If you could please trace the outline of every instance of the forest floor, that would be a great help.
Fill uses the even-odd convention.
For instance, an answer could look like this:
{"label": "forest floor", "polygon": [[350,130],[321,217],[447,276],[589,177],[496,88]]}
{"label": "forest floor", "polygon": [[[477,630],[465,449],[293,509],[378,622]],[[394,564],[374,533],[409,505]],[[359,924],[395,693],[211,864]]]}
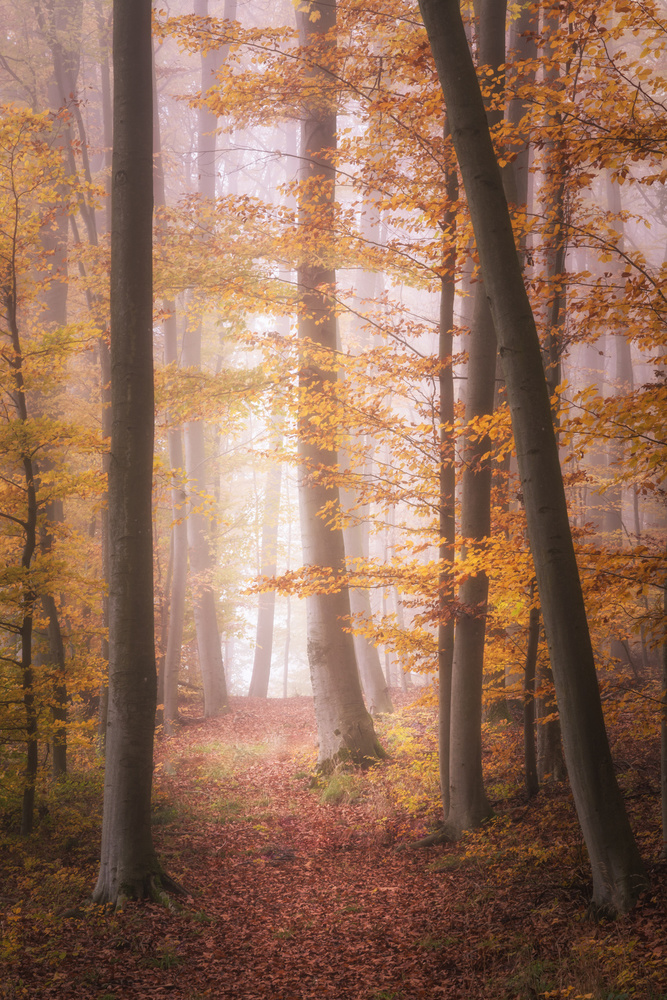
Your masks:
{"label": "forest floor", "polygon": [[485,827],[452,846],[410,850],[415,839],[437,823],[437,767],[434,708],[411,705],[377,724],[393,759],[364,774],[338,772],[327,781],[313,781],[315,730],[312,702],[305,698],[263,702],[238,698],[230,714],[217,720],[192,720],[171,739],[158,739],[154,815],[156,845],[164,868],[190,892],[174,911],[154,903],[131,904],[114,914],[85,906],[96,879],[99,846],[101,771],[99,763],[82,766],[51,795],[35,834],[25,842],[7,828],[0,835],[2,932],[0,998],[85,998],[124,1000],[147,997],[192,1000],[419,1000],[522,1000],[536,997],[667,1000],[667,865],[657,859],[660,845],[658,742],[654,733],[640,738],[620,721],[612,734],[619,775],[651,879],[651,889],[627,918],[596,923],[586,915],[591,883],[585,852],[566,785],[550,786],[529,804],[521,787],[521,749],[519,725],[485,726],[486,783],[497,815]]}

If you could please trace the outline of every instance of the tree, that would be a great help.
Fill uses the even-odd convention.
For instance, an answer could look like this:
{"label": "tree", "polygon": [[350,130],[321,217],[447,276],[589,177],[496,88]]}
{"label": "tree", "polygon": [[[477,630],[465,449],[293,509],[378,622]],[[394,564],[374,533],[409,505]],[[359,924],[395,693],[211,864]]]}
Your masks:
{"label": "tree", "polygon": [[[207,462],[203,418],[187,420],[184,431],[185,465],[188,478],[188,509],[187,526],[192,592],[199,658],[204,692],[204,711],[206,716],[214,716],[228,710],[227,690],[216,609],[216,599],[211,580],[214,562],[206,525],[205,500],[207,492]],[[215,153],[216,115],[203,105],[198,112],[197,152],[198,190],[202,198],[214,201],[216,190],[216,158]],[[201,370],[202,323],[200,318],[184,332],[182,352],[182,366]],[[201,79],[203,92],[208,89],[217,61],[215,52],[205,51],[201,57]],[[202,18],[208,15],[208,0],[195,0],[195,13]],[[234,17],[235,0],[228,1]]]}
{"label": "tree", "polygon": [[[276,593],[274,589],[259,593],[256,633],[256,641],[252,675],[249,690],[249,696],[267,698],[270,675]],[[279,460],[273,462],[266,475],[266,481],[261,541],[260,572],[263,577],[271,578],[276,576],[282,466]],[[275,416],[270,427],[269,441],[270,451],[274,452],[282,447],[282,421],[279,416]]]}
{"label": "tree", "polygon": [[535,322],[525,287],[499,168],[491,140],[482,98],[457,0],[420,0],[420,7],[446,103],[450,126],[472,219],[483,277],[499,344],[507,390],[528,527],[562,723],[566,760],[578,814],[591,860],[595,906],[623,912],[630,908],[647,884],[646,874],[631,830],[615,775],[604,723],[587,620],[573,545],[548,393]]}
{"label": "tree", "polygon": [[[188,562],[188,545],[186,511],[185,467],[182,426],[172,417],[168,431],[168,447],[171,476],[171,505],[172,515],[171,538],[171,582],[168,604],[167,642],[163,660],[161,684],[165,728],[169,731],[178,717],[178,683],[183,640]],[[162,154],[155,58],[153,53],[152,70],[153,78],[154,197],[156,210],[166,207],[164,167]],[[164,364],[178,366],[178,337],[176,303],[172,296],[163,300],[164,318]],[[161,233],[158,227],[157,238],[161,240]]]}
{"label": "tree", "polygon": [[161,871],[153,846],[151,828],[151,797],[157,684],[154,637],[152,523],[153,423],[152,211],[153,207],[151,0],[114,0],[113,48],[114,86],[112,188],[111,342],[112,431],[109,474],[110,582],[109,609],[109,701],[107,723],[101,863],[93,901],[121,906],[125,898],[153,896],[170,881]]}
{"label": "tree", "polygon": [[332,160],[336,145],[335,80],[327,70],[335,50],[336,5],[315,0],[297,11],[300,40],[304,54],[299,219],[308,237],[297,273],[301,300],[298,330],[301,352],[299,383],[303,400],[308,400],[308,408],[302,406],[299,422],[299,502],[304,564],[325,571],[332,579],[331,587],[313,589],[307,596],[307,642],[318,729],[320,766],[327,769],[342,759],[363,765],[383,755],[374,731],[372,720],[364,705],[349,622],[351,613],[348,588],[345,582],[345,555],[338,488],[326,475],[337,467],[337,453],[330,443],[323,444],[319,429],[321,418],[315,410],[335,395],[337,331],[333,294],[336,274],[330,259],[336,174]]}

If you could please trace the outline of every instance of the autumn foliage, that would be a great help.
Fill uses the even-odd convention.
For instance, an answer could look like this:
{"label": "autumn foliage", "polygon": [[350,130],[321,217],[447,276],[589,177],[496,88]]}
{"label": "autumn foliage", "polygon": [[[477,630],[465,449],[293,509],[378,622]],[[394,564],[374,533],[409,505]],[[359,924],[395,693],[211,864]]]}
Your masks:
{"label": "autumn foliage", "polygon": [[[154,571],[158,666],[165,662],[172,590],[174,526],[196,513],[205,520],[214,564],[203,583],[214,587],[233,711],[229,718],[203,723],[191,586],[185,604],[178,709],[191,723],[160,742],[154,815],[161,858],[192,895],[182,912],[145,906],[108,919],[99,912],[73,916],[94,882],[101,792],[99,717],[106,677],[105,482],[109,248],[104,229],[109,154],[103,107],[108,22],[106,4],[84,5],[82,87],[52,107],[51,51],[68,47],[14,3],[5,4],[9,32],[0,47],[0,797],[3,875],[3,996],[318,996],[402,1000],[420,997],[665,997],[657,739],[666,712],[660,674],[665,641],[666,293],[667,20],[656,0],[509,5],[505,77],[479,66],[486,103],[506,112],[492,134],[501,166],[529,153],[529,201],[509,200],[529,294],[538,323],[600,686],[614,757],[653,889],[619,925],[581,923],[588,899],[586,859],[565,785],[547,778],[534,805],[524,800],[519,724],[530,613],[539,606],[502,380],[493,414],[466,422],[464,406],[471,303],[479,275],[466,200],[444,182],[456,168],[437,78],[416,3],[378,4],[339,2],[336,34],[301,49],[291,6],[198,18],[182,3],[154,11],[155,62],[166,201],[155,212],[156,452],[154,466]],[[314,725],[307,700],[243,702],[247,683],[240,651],[253,629],[258,590],[279,593],[282,635],[290,643],[284,690],[305,659],[300,600],[350,586],[369,592],[371,613],[347,624],[379,648],[396,699],[415,680],[427,690],[422,703],[378,724],[391,759],[365,776],[343,772],[312,783]],[[489,576],[484,689],[484,773],[496,818],[452,847],[421,856],[407,848],[440,821],[434,705],[443,580],[452,591],[481,570]],[[321,517],[363,535],[361,550],[340,567],[301,565],[294,486],[299,439],[339,454],[337,466],[308,469],[315,479],[341,488],[345,501],[322,509]],[[439,472],[450,461],[459,477],[469,441],[482,442],[493,468],[491,532],[477,545],[457,536],[455,560],[443,567],[440,557]],[[304,104],[316,102],[303,62],[326,73],[338,119],[338,147],[329,154],[337,192],[298,180],[296,130]],[[319,291],[336,315],[337,350],[298,341],[298,270],[305,260],[336,275]],[[442,278],[456,282],[453,372],[456,400],[452,426],[439,425],[438,307]],[[284,469],[275,576],[261,576],[259,555],[266,469],[278,461]],[[198,489],[169,459],[169,435],[205,417],[207,482]],[[194,116],[202,107],[216,117],[217,194],[210,200],[198,194]],[[165,359],[166,323],[173,319],[182,338],[202,329],[201,366]],[[536,657],[542,728],[558,718],[542,635]],[[226,56],[203,92],[194,69],[202,50]],[[65,745],[68,776],[52,782],[54,748]],[[34,794],[35,835],[24,845],[26,801]],[[326,389],[299,377],[310,366],[325,374]],[[473,4],[462,4],[475,51]],[[181,510],[171,506],[174,484],[188,497]]]}

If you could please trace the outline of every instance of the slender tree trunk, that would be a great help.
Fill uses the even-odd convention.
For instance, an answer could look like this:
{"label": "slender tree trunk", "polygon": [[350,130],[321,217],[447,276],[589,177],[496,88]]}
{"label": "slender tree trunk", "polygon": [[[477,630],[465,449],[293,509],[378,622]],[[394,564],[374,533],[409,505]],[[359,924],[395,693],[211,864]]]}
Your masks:
{"label": "slender tree trunk", "polygon": [[[452,673],[454,649],[455,617],[455,592],[452,580],[452,572],[455,558],[456,522],[456,469],[454,447],[454,416],[453,345],[456,279],[456,206],[458,199],[458,182],[455,164],[447,169],[446,180],[448,208],[445,220],[445,241],[443,249],[439,327],[439,420],[440,424],[439,503],[439,573],[438,676],[439,708],[439,769],[444,818],[447,819],[450,807],[450,753]],[[450,134],[446,124],[445,137]]]}
{"label": "slender tree trunk", "polygon": [[[482,571],[467,577],[458,592],[459,609],[454,638],[451,691],[451,718],[449,760],[449,810],[447,818],[447,834],[458,837],[463,830],[477,826],[492,813],[483,784],[481,733],[483,675],[489,581],[486,573]],[[482,282],[475,285],[472,323],[468,349],[466,407],[465,414],[467,426],[493,412],[496,374],[496,341],[493,321]],[[488,456],[492,449],[488,438],[467,437],[464,442],[461,481],[461,529],[464,556],[466,548],[484,544],[491,532],[491,462]],[[474,7],[479,17],[479,60],[497,74],[504,61],[505,3],[494,0],[481,0]],[[499,121],[503,113],[497,110],[490,117]]]}
{"label": "slender tree trunk", "polygon": [[[42,607],[48,623],[49,654],[50,668],[52,672],[52,711],[53,725],[52,748],[52,775],[55,780],[67,773],[67,708],[68,696],[66,680],[66,659],[56,602],[52,593],[43,593],[41,599]],[[46,512],[47,523],[42,528],[40,534],[40,548],[42,555],[48,555],[52,550],[54,540],[49,526],[54,523],[61,523],[64,519],[61,501],[52,501],[47,505]]]}
{"label": "slender tree trunk", "polygon": [[[354,651],[353,639],[348,629],[351,611],[348,589],[344,583],[337,583],[332,590],[307,595],[307,644],[319,739],[319,766],[328,769],[341,759],[364,764],[383,755],[374,731],[372,720],[364,705]],[[297,21],[304,58],[303,79],[306,86],[303,98],[299,214],[302,231],[310,230],[324,253],[330,240],[335,192],[335,173],[331,158],[336,148],[335,80],[320,65],[322,50],[335,45],[336,5],[315,0],[297,9]],[[339,490],[323,477],[321,470],[330,471],[337,466],[337,455],[334,449],[320,444],[321,429],[311,422],[308,407],[303,407],[299,423],[299,499],[304,565],[327,568],[334,580],[345,576],[345,555],[342,529],[331,522],[340,508]],[[301,262],[297,277],[301,299],[298,331],[301,348],[300,391],[311,403],[334,393],[337,379],[334,363],[337,342],[336,319],[332,291],[336,274],[309,249],[307,259]]]}
{"label": "slender tree trunk", "polygon": [[[612,395],[626,395],[633,390],[633,373],[630,343],[623,332],[608,333],[607,337],[610,372],[612,378],[607,380]],[[624,538],[623,505],[622,486],[618,483],[610,483],[606,489],[603,525],[607,543],[617,547],[622,547]],[[618,217],[622,210],[622,203],[620,185],[614,181],[607,170],[606,180],[608,208],[615,217],[613,224],[616,234],[618,251],[623,252],[625,248],[625,231],[624,222]],[[609,476],[613,477],[623,458],[623,442],[613,438],[609,440],[606,458]],[[621,261],[617,258],[613,265],[613,279],[621,285],[623,281]]]}
{"label": "slender tree trunk", "polygon": [[419,0],[445,98],[450,125],[469,204],[481,266],[502,356],[531,546],[560,709],[566,758],[575,802],[591,862],[595,906],[623,912],[631,907],[647,883],[645,870],[636,847],[614,771],[603,718],[592,649],[569,523],[556,439],[536,327],[524,283],[499,169],[492,145],[484,107],[457,0]]}
{"label": "slender tree trunk", "polygon": [[[23,524],[24,535],[21,564],[26,576],[21,597],[21,624],[18,631],[21,644],[20,670],[25,714],[25,725],[27,749],[22,803],[21,836],[27,836],[32,832],[34,813],[35,791],[38,769],[38,719],[33,687],[34,677],[32,644],[34,611],[38,596],[30,581],[29,573],[37,543],[37,515],[38,511],[36,481],[36,476],[31,453],[19,450],[19,460],[24,472],[26,509]],[[12,287],[5,292],[5,309],[11,342],[12,355],[9,361],[14,384],[14,404],[18,421],[22,424],[27,423],[28,416],[23,368],[23,356],[18,325],[16,276],[13,272],[11,276]]]}
{"label": "slender tree trunk", "polygon": [[[99,6],[95,8],[101,55],[100,69],[104,147],[104,159],[106,174],[106,193],[105,230],[110,233],[111,223],[112,123],[113,117],[111,94],[111,79],[109,63],[109,27]],[[101,400],[102,406],[101,423],[102,439],[109,444],[111,437],[111,369],[110,346],[107,333],[103,332],[99,339]],[[108,494],[101,512],[102,566],[104,580],[107,585],[107,591],[103,597],[103,623],[108,635],[109,615],[108,587],[110,568]],[[108,706],[108,686],[105,682],[100,693],[99,727],[98,732],[101,745],[104,746]],[[103,637],[102,642],[102,657],[108,664],[109,654],[108,637]],[[108,481],[109,465],[108,450],[103,457],[103,469]]]}
{"label": "slender tree trunk", "polygon": [[[178,685],[183,639],[188,566],[187,511],[187,497],[185,479],[185,465],[182,428],[170,413],[167,435],[171,483],[172,526],[171,531],[171,585],[169,591],[167,641],[163,664],[162,690],[164,723],[168,733],[178,718]],[[154,196],[156,208],[166,208],[166,200],[155,68],[155,55],[153,52],[153,132],[154,154]],[[165,365],[178,365],[178,328],[176,302],[166,298],[162,303],[165,316],[163,324]],[[156,238],[162,239],[159,230]]]}
{"label": "slender tree trunk", "polygon": [[[455,632],[452,675],[449,776],[450,798],[447,825],[447,835],[457,837],[465,830],[477,826],[492,813],[483,784],[481,734],[483,673],[489,577],[483,570],[466,579],[459,589],[458,600],[459,609]],[[461,525],[464,557],[466,549],[484,543],[490,534],[490,505],[491,469],[489,460],[482,457],[491,451],[490,441],[485,437],[480,439],[466,438],[464,445],[462,474]],[[466,423],[470,424],[477,417],[492,412],[494,396],[496,344],[493,322],[484,294],[477,292],[468,352],[466,408]]]}
{"label": "slender tree trunk", "polygon": [[[394,712],[390,693],[383,673],[377,646],[367,634],[355,632],[353,636],[355,653],[361,682],[367,705],[371,715]],[[350,606],[354,628],[372,627],[373,618],[368,588],[351,587],[349,591]],[[348,523],[344,530],[345,553],[347,561],[365,557],[362,523]],[[355,494],[351,491],[341,490],[341,501],[347,509],[355,503]]]}
{"label": "slender tree trunk", "polygon": [[[259,596],[254,660],[249,693],[251,697],[267,698],[270,675],[276,595],[275,590],[261,592]],[[268,470],[265,490],[260,563],[260,572],[263,577],[274,578],[277,570],[277,550],[282,466],[279,461],[275,461]],[[273,435],[269,442],[275,445],[282,445],[282,432]]]}
{"label": "slender tree trunk", "polygon": [[113,52],[114,62],[114,126],[112,196],[111,313],[112,430],[109,481],[110,539],[110,664],[101,860],[93,901],[121,905],[125,898],[155,895],[164,881],[154,850],[151,829],[151,797],[156,694],[153,594],[152,502],[153,442],[152,243],[153,170],[152,145],[151,0],[114,0]]}
{"label": "slender tree trunk", "polygon": [[[201,509],[203,500],[207,493],[205,430],[203,419],[188,420],[185,426],[185,465],[187,474],[189,496],[187,530],[191,576],[191,585],[198,650],[204,693],[204,711],[206,716],[216,716],[228,710],[227,690],[216,609],[216,599],[211,577],[214,569],[214,561],[207,529],[206,516]],[[215,153],[217,118],[203,105],[198,112],[197,143],[198,190],[201,198],[215,200],[217,167]],[[201,369],[201,350],[202,328],[200,321],[183,333],[182,366]],[[201,89],[206,92],[214,82],[213,73],[224,60],[224,54],[212,51],[201,56]],[[208,17],[208,0],[195,0],[194,11],[198,17]]]}
{"label": "slender tree trunk", "polygon": [[535,685],[540,626],[540,613],[539,608],[534,602],[535,585],[532,581],[530,591],[531,605],[529,613],[529,619],[528,638],[524,669],[523,714],[524,736],[524,761],[526,790],[529,797],[535,796],[539,790],[539,784],[537,770],[535,720]]}
{"label": "slender tree trunk", "polygon": [[[290,595],[286,594],[286,627],[283,660],[283,698],[286,699],[288,695],[289,657],[291,634],[291,606]],[[291,556],[291,509],[289,491],[289,483],[287,483],[286,495],[287,515],[287,539],[286,568],[289,569]]]}
{"label": "slender tree trunk", "polygon": [[[50,107],[54,115],[66,108],[81,126],[80,112],[76,100],[81,50],[83,0],[56,0],[43,7],[38,1],[36,8],[38,24],[52,55],[53,72],[48,89]],[[54,731],[52,746],[52,774],[55,779],[67,772],[67,682],[65,656],[56,601],[52,593],[41,593],[41,603],[48,622],[49,658],[54,679],[52,689],[52,712]],[[50,254],[47,284],[42,297],[45,307],[41,317],[43,325],[55,329],[67,325],[68,273],[68,210],[54,211],[54,225],[45,229],[42,237],[44,245]],[[53,501],[46,506],[47,524],[42,527],[39,541],[42,554],[46,555],[52,551],[53,537],[49,524],[64,520],[62,501]],[[62,152],[71,176],[76,170],[72,152],[73,138],[72,129],[69,123],[62,128]],[[87,157],[85,135],[80,133],[82,156]],[[42,473],[50,461],[48,453],[40,464]],[[81,204],[82,217],[87,218],[86,205]],[[62,185],[63,199],[67,200],[67,187]]]}
{"label": "slender tree trunk", "polygon": [[[661,645],[661,731],[661,808],[662,830],[662,847],[661,856],[667,859],[667,634],[664,634]],[[665,619],[667,620],[667,575],[663,584],[663,610]]]}

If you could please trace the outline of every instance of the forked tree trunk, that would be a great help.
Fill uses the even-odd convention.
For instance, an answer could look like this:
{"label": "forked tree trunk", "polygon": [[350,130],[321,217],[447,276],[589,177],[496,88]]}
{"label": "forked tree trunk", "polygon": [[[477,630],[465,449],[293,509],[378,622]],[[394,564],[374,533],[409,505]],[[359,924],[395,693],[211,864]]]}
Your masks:
{"label": "forked tree trunk", "polygon": [[450,126],[469,204],[486,292],[490,303],[503,364],[531,546],[560,710],[566,759],[575,802],[592,866],[595,906],[620,911],[628,911],[648,882],[631,830],[615,775],[604,723],[592,649],[570,529],[558,453],[537,330],[525,287],[499,168],[492,145],[484,107],[457,0],[419,0],[445,99]]}
{"label": "forked tree trunk", "polygon": [[[337,378],[334,363],[337,342],[335,309],[331,291],[335,283],[335,271],[320,259],[330,241],[335,191],[335,173],[331,158],[336,148],[335,80],[321,67],[322,49],[335,44],[331,36],[336,24],[336,4],[314,0],[297,8],[297,23],[304,54],[303,78],[306,85],[303,101],[299,217],[303,232],[310,230],[320,247],[314,252],[311,248],[297,271],[301,299],[298,332],[301,346],[300,391],[311,403],[335,393]],[[320,767],[328,769],[341,759],[364,764],[383,755],[374,731],[372,720],[364,705],[355,656],[353,638],[349,631],[350,604],[347,586],[335,583],[330,591],[309,594],[306,599],[307,619],[307,646],[318,730]],[[339,490],[320,474],[333,471],[337,465],[337,451],[320,444],[318,429],[304,406],[299,423],[299,500],[304,566],[327,567],[334,579],[345,574],[345,555],[342,528],[329,522],[340,508]]]}
{"label": "forked tree trunk", "polygon": [[111,375],[113,423],[109,477],[110,544],[110,629],[109,702],[107,722],[101,862],[93,901],[120,905],[125,897],[141,897],[157,893],[161,874],[151,838],[151,797],[156,696],[156,674],[154,636],[152,524],[151,514],[153,454],[152,231],[152,145],[151,0],[114,0],[113,50],[114,72],[114,137],[112,183],[111,314]]}

